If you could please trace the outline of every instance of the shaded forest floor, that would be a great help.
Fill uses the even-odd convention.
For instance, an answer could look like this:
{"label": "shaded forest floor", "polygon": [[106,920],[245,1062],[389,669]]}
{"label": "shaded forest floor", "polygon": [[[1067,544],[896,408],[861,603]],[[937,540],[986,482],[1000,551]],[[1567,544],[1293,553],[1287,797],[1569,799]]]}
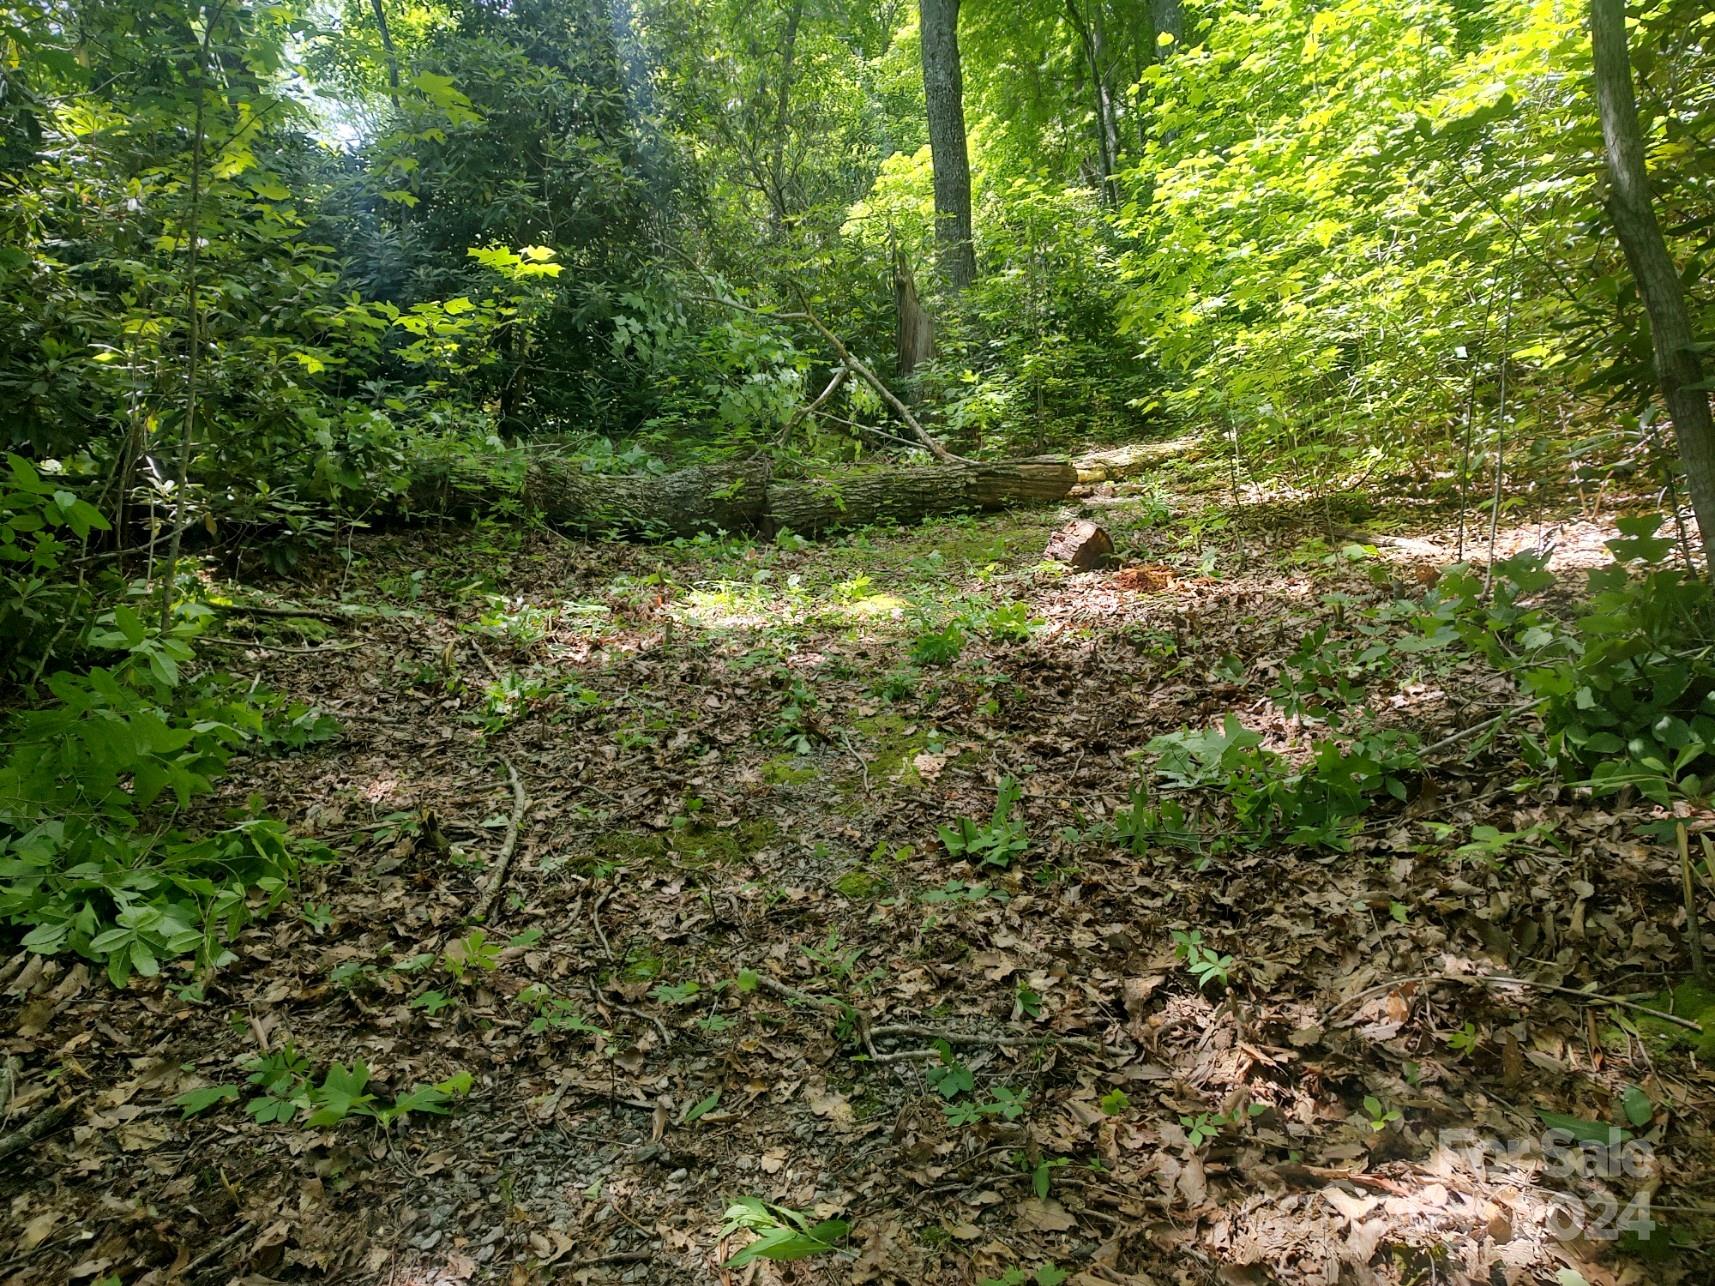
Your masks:
{"label": "shaded forest floor", "polygon": [[[976,1282],[984,1278],[1092,1283],[1709,1281],[1711,1078],[1687,1028],[1537,986],[1470,982],[1499,974],[1697,1013],[1701,998],[1684,988],[1677,858],[1643,831],[1649,809],[1604,805],[1532,775],[1514,756],[1517,692],[1478,659],[1439,658],[1377,696],[1384,721],[1439,744],[1403,801],[1376,804],[1346,854],[1274,844],[1210,853],[1182,834],[1133,852],[1097,825],[1127,803],[1150,738],[1236,714],[1287,753],[1308,743],[1268,696],[1282,662],[1314,628],[1387,633],[1363,608],[1418,596],[1452,555],[1449,513],[1401,501],[1364,515],[1276,496],[1238,503],[1184,464],[1047,510],[854,535],[798,549],[742,540],[631,548],[493,528],[360,537],[348,553],[259,587],[211,583],[211,595],[321,605],[317,616],[228,614],[217,632],[232,669],[337,718],[339,733],[286,758],[246,760],[222,790],[222,810],[258,802],[337,855],[306,869],[297,899],[235,943],[236,960],[197,991],[174,969],[115,993],[71,960],[14,959],[5,972],[4,1047],[24,1064],[15,1114],[66,1088],[80,1105],[63,1130],[6,1164],[0,1281]],[[361,1059],[385,1098],[468,1071],[472,1086],[445,1115],[314,1128],[251,1121],[240,1099],[184,1120],[171,1098],[200,1084],[243,1083],[245,1060],[292,1050],[315,1076]],[[723,1270],[751,1233],[721,1234],[725,1210],[745,1196],[852,1223],[846,1254]],[[942,847],[938,826],[991,816],[1001,776],[1017,780],[1027,848],[1009,870],[974,868]],[[1601,558],[1606,523],[1569,497],[1501,534],[1504,553],[1552,539],[1567,589]],[[1637,1137],[1611,1175],[1576,1173],[1540,1113],[1627,1125]],[[1108,526],[1125,567],[1073,575],[1038,563],[1050,530],[1074,512]],[[1230,955],[1228,984],[1201,985],[1175,953],[1175,929]],[[480,936],[467,923],[511,834],[516,858]],[[1614,1241],[1644,1193],[1655,1229]]]}

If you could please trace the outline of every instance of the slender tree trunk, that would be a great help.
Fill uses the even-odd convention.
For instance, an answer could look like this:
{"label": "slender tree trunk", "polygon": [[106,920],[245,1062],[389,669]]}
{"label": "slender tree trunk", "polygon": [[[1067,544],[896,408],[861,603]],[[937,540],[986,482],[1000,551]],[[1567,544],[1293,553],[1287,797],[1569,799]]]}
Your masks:
{"label": "slender tree trunk", "polygon": [[396,110],[400,104],[400,80],[397,56],[391,35],[382,0],[371,0],[371,7],[377,23],[380,40],[383,48],[390,87],[390,100]]}
{"label": "slender tree trunk", "polygon": [[1114,179],[1117,163],[1118,139],[1117,117],[1108,74],[1104,69],[1104,41],[1098,8],[1088,19],[1079,7],[1078,0],[1064,0],[1067,14],[1077,34],[1091,78],[1097,141],[1097,153],[1102,199],[1111,204],[1118,203]]}
{"label": "slender tree trunk", "polygon": [[1715,573],[1715,424],[1691,330],[1683,285],[1673,262],[1652,203],[1628,51],[1624,0],[1592,0],[1590,13],[1596,92],[1603,132],[1610,189],[1606,205],[1650,320],[1655,367],[1664,402],[1673,421],[1692,503],[1698,521],[1707,569]]}
{"label": "slender tree trunk", "polygon": [[189,515],[190,469],[196,432],[199,391],[199,363],[202,341],[199,265],[204,144],[206,139],[206,109],[208,56],[216,24],[210,20],[195,50],[196,63],[193,83],[195,99],[189,191],[189,208],[185,223],[187,234],[187,253],[185,275],[187,302],[187,343],[185,387],[174,501],[174,522],[169,541],[165,576],[162,583],[159,626],[163,635],[171,628],[180,553]]}
{"label": "slender tree trunk", "polygon": [[1172,36],[1176,42],[1182,40],[1184,32],[1182,0],[1152,0],[1152,13],[1154,30],[1158,35],[1164,33]]}
{"label": "slender tree trunk", "polygon": [[776,103],[776,115],[769,176],[771,214],[776,231],[784,227],[787,217],[785,154],[788,134],[790,99],[795,56],[795,45],[803,8],[802,0],[792,0],[788,13],[782,48],[782,65]]}
{"label": "slender tree trunk", "polygon": [[950,288],[959,292],[975,281],[976,271],[972,233],[971,196],[966,130],[962,100],[962,76],[957,38],[958,0],[919,0],[923,72],[932,160],[936,229],[941,270]]}

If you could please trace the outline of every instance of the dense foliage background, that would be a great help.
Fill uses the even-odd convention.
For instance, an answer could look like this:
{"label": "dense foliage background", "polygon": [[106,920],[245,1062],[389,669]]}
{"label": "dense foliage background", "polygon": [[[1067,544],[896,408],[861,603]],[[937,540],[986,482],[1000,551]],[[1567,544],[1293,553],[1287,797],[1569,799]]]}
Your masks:
{"label": "dense foliage background", "polygon": [[[498,439],[569,438],[667,457],[752,450],[788,418],[828,359],[813,334],[710,301],[725,290],[780,308],[807,291],[838,333],[886,374],[892,359],[892,255],[914,270],[939,326],[937,359],[912,377],[914,395],[962,446],[1001,452],[1136,435],[1166,420],[1237,433],[1248,468],[1330,487],[1390,460],[1457,457],[1474,399],[1478,451],[1503,425],[1557,467],[1617,421],[1592,410],[1646,405],[1648,336],[1599,208],[1598,149],[1581,4],[1286,0],[969,2],[962,23],[980,280],[959,304],[937,297],[915,5],[828,0],[679,4],[413,4],[390,15],[385,47],[371,6],[218,5],[201,11],[139,3],[23,4],[4,21],[0,374],[9,448],[101,484],[110,516],[173,475],[193,320],[200,360],[192,480],[213,524],[275,531],[313,512],[353,516],[398,505],[425,456],[486,457]],[[1702,278],[1712,232],[1711,15],[1688,0],[1648,6],[1635,39],[1662,205],[1702,321],[1714,306]],[[837,426],[810,449],[834,458],[862,448]],[[861,397],[842,418],[878,421]]]}

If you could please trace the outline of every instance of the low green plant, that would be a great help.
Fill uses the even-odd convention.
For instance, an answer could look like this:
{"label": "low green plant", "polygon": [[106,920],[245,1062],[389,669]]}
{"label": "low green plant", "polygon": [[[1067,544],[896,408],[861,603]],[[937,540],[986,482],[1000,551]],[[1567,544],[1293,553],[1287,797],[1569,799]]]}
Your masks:
{"label": "low green plant", "polygon": [[472,972],[491,972],[498,968],[499,957],[505,948],[502,944],[490,940],[484,930],[476,927],[448,946],[441,956],[441,964],[455,980],[462,983]]}
{"label": "low green plant", "polygon": [[1014,815],[1021,795],[1014,778],[1007,776],[999,780],[995,807],[988,822],[982,823],[970,818],[962,818],[950,825],[938,827],[938,835],[949,856],[964,858],[979,867],[1008,868],[1030,848],[1030,841],[1023,819]]}
{"label": "low green plant", "polygon": [[1024,642],[1044,627],[1045,622],[1033,613],[1028,603],[1013,602],[978,612],[970,618],[970,626],[997,642]]}
{"label": "low green plant", "polygon": [[1378,1133],[1384,1131],[1391,1125],[1402,1120],[1402,1113],[1398,1108],[1390,1107],[1374,1096],[1366,1096],[1363,1100],[1363,1111],[1372,1131]]}
{"label": "low green plant", "polygon": [[88,645],[118,658],[80,673],[57,671],[46,679],[52,703],[13,714],[4,727],[9,750],[0,764],[0,921],[24,929],[22,945],[41,954],[71,951],[103,966],[114,985],[159,973],[163,961],[193,953],[204,968],[226,962],[225,942],[283,901],[302,861],[330,859],[327,849],[291,838],[280,822],[258,815],[200,835],[180,820],[193,801],[212,792],[214,780],[239,748],[289,742],[317,726],[302,712],[271,722],[264,702],[216,674],[189,676],[194,640],[210,612],[196,603],[182,604],[164,631],[124,602],[102,615],[88,633]]}
{"label": "low green plant", "polygon": [[1221,788],[1232,805],[1237,840],[1254,845],[1282,839],[1289,843],[1344,850],[1357,820],[1378,796],[1408,797],[1405,776],[1421,767],[1417,736],[1397,729],[1373,729],[1341,741],[1330,738],[1315,741],[1308,765],[1297,770],[1281,756],[1262,747],[1262,737],[1229,713],[1218,728],[1180,731],[1153,739],[1146,749],[1156,756],[1156,772],[1166,786],[1179,789]]}
{"label": "low green plant", "polygon": [[910,649],[911,660],[918,665],[933,666],[942,666],[950,664],[958,658],[964,647],[967,638],[957,620],[946,623],[939,628],[924,627],[915,638]]}
{"label": "low green plant", "polygon": [[972,1124],[987,1118],[996,1117],[1009,1121],[1015,1121],[1025,1113],[1028,1091],[1001,1086],[994,1088],[987,1099],[949,1102],[943,1105],[944,1114],[951,1125],[960,1126]]}
{"label": "low green plant", "polygon": [[812,1222],[809,1215],[754,1197],[740,1197],[727,1208],[720,1236],[725,1237],[742,1230],[752,1232],[756,1238],[723,1262],[724,1269],[742,1268],[756,1260],[791,1261],[836,1252],[850,1232],[850,1222],[839,1219],[828,1219]]}
{"label": "low green plant", "polygon": [[1179,1119],[1181,1126],[1185,1129],[1188,1141],[1193,1149],[1199,1149],[1229,1128],[1235,1127],[1246,1119],[1262,1115],[1267,1109],[1263,1104],[1249,1104],[1244,1114],[1218,1112],[1181,1115]]}
{"label": "low green plant", "polygon": [[979,1279],[978,1286],[1060,1286],[1069,1280],[1070,1274],[1049,1261],[1032,1271],[1019,1267],[1008,1268],[998,1277],[986,1277]]}
{"label": "low green plant", "polygon": [[918,900],[924,904],[977,903],[991,899],[1004,903],[1010,900],[1010,893],[986,884],[950,879],[942,886],[924,891],[918,895]]}
{"label": "low green plant", "polygon": [[580,1011],[569,999],[555,995],[543,984],[531,984],[520,991],[516,997],[516,1002],[533,1012],[533,1016],[527,1027],[529,1034],[538,1035],[550,1032],[597,1035],[606,1035],[605,1030],[585,1019]]}
{"label": "low green plant", "polygon": [[1197,930],[1186,931],[1173,930],[1171,934],[1175,952],[1186,968],[1198,981],[1200,989],[1205,989],[1212,982],[1217,982],[1224,987],[1229,983],[1231,970],[1235,962],[1231,955],[1223,955],[1204,944],[1201,932]]}
{"label": "low green plant", "polygon": [[975,1081],[971,1069],[954,1055],[948,1042],[944,1040],[937,1040],[934,1046],[940,1061],[926,1068],[924,1075],[929,1084],[945,1099],[951,1100],[974,1089]]}
{"label": "low green plant", "polygon": [[[462,1071],[434,1084],[418,1084],[389,1103],[371,1089],[372,1071],[362,1060],[353,1060],[349,1065],[334,1061],[318,1080],[308,1059],[290,1045],[253,1057],[245,1066],[253,1093],[244,1110],[258,1124],[300,1123],[305,1128],[327,1128],[353,1118],[373,1119],[385,1129],[413,1114],[446,1115],[453,1100],[468,1093],[474,1081],[470,1073]],[[243,1092],[237,1084],[203,1086],[180,1094],[173,1100],[185,1117],[198,1115],[222,1104],[237,1101]]]}

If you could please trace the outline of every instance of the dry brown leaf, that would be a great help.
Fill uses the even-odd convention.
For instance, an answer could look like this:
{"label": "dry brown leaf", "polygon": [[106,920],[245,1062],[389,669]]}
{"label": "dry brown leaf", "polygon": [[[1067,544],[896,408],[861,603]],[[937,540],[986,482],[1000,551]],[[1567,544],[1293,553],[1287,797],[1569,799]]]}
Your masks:
{"label": "dry brown leaf", "polygon": [[1031,1197],[1018,1202],[1013,1209],[1019,1227],[1027,1230],[1044,1231],[1065,1231],[1076,1227],[1076,1219],[1056,1200]]}

